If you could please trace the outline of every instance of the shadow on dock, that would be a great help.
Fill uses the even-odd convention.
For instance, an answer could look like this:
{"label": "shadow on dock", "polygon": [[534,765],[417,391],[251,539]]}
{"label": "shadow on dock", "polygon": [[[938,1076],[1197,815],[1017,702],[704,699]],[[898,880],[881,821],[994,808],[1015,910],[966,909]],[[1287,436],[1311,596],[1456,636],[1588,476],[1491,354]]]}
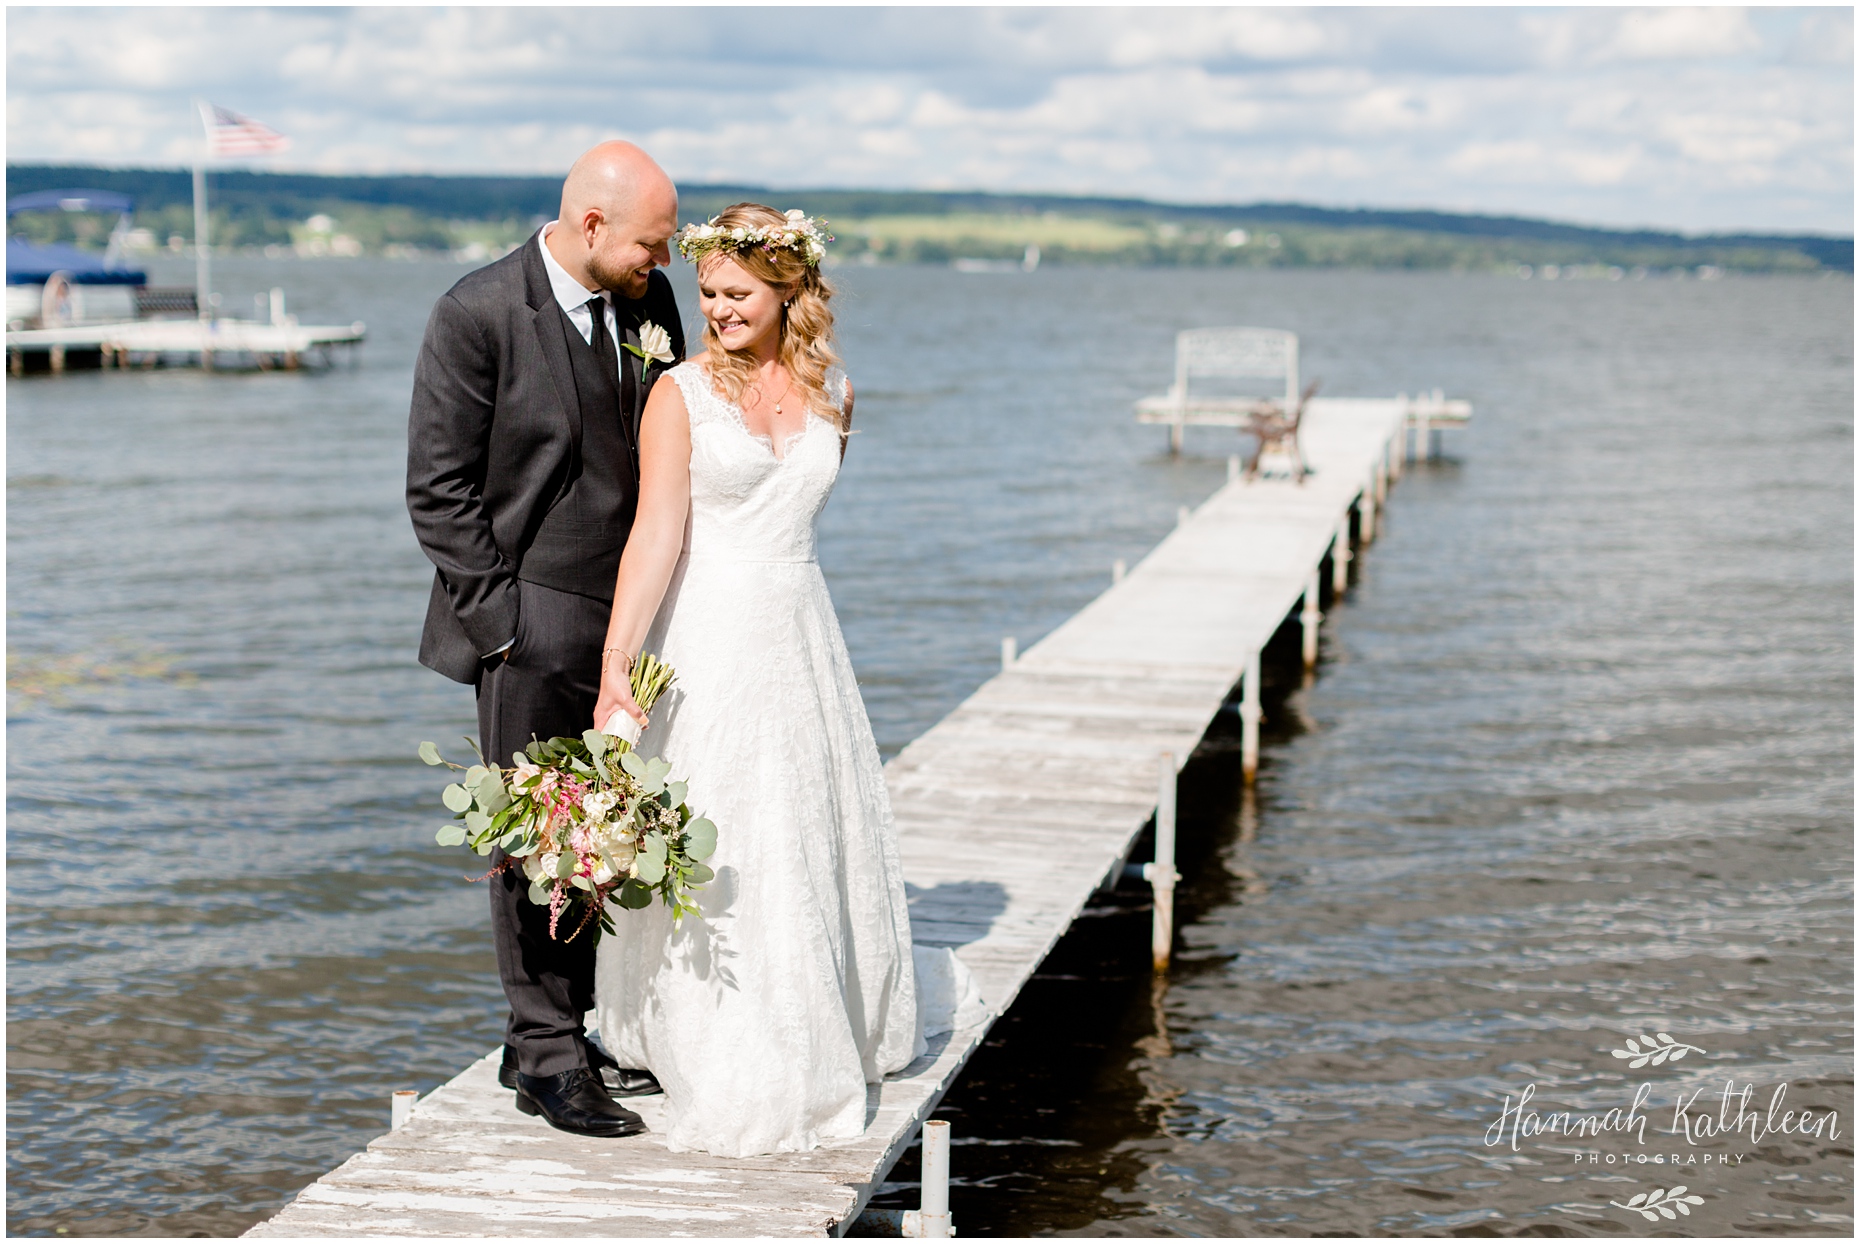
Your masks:
{"label": "shadow on dock", "polygon": [[913,941],[919,944],[955,948],[980,940],[988,934],[997,918],[1007,910],[1008,896],[1006,888],[997,882],[966,880],[954,882],[943,882],[927,888],[906,883],[907,901],[912,919]]}

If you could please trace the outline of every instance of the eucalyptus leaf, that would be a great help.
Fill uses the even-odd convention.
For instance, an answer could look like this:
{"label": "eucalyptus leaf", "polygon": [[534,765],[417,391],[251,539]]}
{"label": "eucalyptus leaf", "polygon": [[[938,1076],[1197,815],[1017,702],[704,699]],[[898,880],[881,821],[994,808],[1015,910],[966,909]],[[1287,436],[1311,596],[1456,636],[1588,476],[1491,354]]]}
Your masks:
{"label": "eucalyptus leaf", "polygon": [[550,901],[550,892],[548,888],[538,883],[532,883],[527,894],[531,902],[539,906],[547,906]]}
{"label": "eucalyptus leaf", "polygon": [[447,808],[455,812],[464,812],[471,807],[474,801],[471,795],[463,786],[456,784],[450,784],[443,789],[442,796],[442,801]]}
{"label": "eucalyptus leaf", "polygon": [[592,757],[602,757],[609,748],[610,741],[607,735],[597,730],[591,729],[583,733],[583,741]]}
{"label": "eucalyptus leaf", "polygon": [[684,852],[688,858],[697,861],[705,860],[714,853],[716,845],[717,827],[707,818],[700,817],[692,820],[685,828],[684,833],[685,841]]}
{"label": "eucalyptus leaf", "polygon": [[443,764],[443,760],[435,744],[429,741],[421,743],[418,754],[421,760],[429,766],[437,766]]}
{"label": "eucalyptus leaf", "polygon": [[573,875],[577,866],[577,857],[572,851],[564,851],[559,854],[555,870],[556,876],[560,879],[566,879]]}
{"label": "eucalyptus leaf", "polygon": [[632,910],[643,909],[652,902],[653,891],[650,886],[636,879],[628,879],[616,893],[615,900],[621,907]]}
{"label": "eucalyptus leaf", "polygon": [[521,843],[524,836],[522,829],[514,829],[504,834],[498,841],[498,846],[508,854],[512,854],[512,848]]}
{"label": "eucalyptus leaf", "polygon": [[475,835],[491,828],[491,818],[478,809],[474,808],[465,812],[464,821],[465,828]]}
{"label": "eucalyptus leaf", "polygon": [[573,886],[582,890],[591,892],[593,888],[592,884],[586,876],[576,875],[568,879]]}
{"label": "eucalyptus leaf", "polygon": [[700,885],[714,879],[715,874],[707,865],[700,862],[694,862],[686,871],[686,880],[689,885]]}
{"label": "eucalyptus leaf", "polygon": [[621,756],[621,765],[627,774],[637,779],[643,778],[646,771],[646,762],[636,751],[629,751]]}
{"label": "eucalyptus leaf", "polygon": [[493,844],[488,841],[481,841],[474,844],[474,849],[476,853],[482,856],[488,856],[493,848]]}
{"label": "eucalyptus leaf", "polygon": [[[598,749],[590,747],[590,752],[592,763],[602,782],[609,783],[614,782],[614,777],[603,757],[607,750],[604,746]],[[594,731],[588,733],[604,741],[606,737]]]}
{"label": "eucalyptus leaf", "polygon": [[676,806],[684,803],[687,795],[687,783],[680,781],[676,781],[669,784],[666,789],[670,797],[670,806]]}
{"label": "eucalyptus leaf", "polygon": [[510,794],[499,779],[494,774],[490,780],[481,783],[477,789],[477,796],[480,807],[489,815],[494,815],[509,807],[511,800]]}
{"label": "eucalyptus leaf", "polygon": [[464,843],[466,834],[463,828],[455,824],[450,824],[441,827],[436,833],[436,842],[442,846],[457,846]]}
{"label": "eucalyptus leaf", "polygon": [[490,773],[489,769],[481,765],[473,765],[466,772],[462,781],[463,785],[469,789],[475,789]]}
{"label": "eucalyptus leaf", "polygon": [[635,860],[635,872],[637,879],[649,885],[656,885],[664,878],[666,870],[667,844],[663,836],[657,833],[649,833],[644,837]]}

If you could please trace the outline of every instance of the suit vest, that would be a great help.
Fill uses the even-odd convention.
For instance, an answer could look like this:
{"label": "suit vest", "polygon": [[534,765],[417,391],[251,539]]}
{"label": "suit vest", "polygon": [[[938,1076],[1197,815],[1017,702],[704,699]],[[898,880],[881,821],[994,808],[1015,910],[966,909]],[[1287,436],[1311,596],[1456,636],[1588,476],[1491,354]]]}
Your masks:
{"label": "suit vest", "polygon": [[[637,509],[638,477],[631,422],[623,413],[618,379],[557,305],[556,312],[571,360],[577,407],[569,416],[579,419],[578,450],[567,464],[567,477],[524,554],[517,577],[550,588],[607,601],[612,599],[619,563]],[[630,359],[610,340],[610,347],[630,368]]]}

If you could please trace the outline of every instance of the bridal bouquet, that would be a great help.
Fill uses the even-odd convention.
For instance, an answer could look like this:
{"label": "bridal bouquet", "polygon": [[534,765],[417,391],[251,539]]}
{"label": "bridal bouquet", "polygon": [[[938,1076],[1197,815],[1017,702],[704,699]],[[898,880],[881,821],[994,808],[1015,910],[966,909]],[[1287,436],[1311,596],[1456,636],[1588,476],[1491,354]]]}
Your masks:
{"label": "bridal bouquet", "polygon": [[[550,935],[556,938],[564,915],[580,912],[565,940],[571,940],[592,924],[598,933],[612,930],[608,899],[627,909],[645,908],[656,894],[677,920],[699,913],[690,891],[715,875],[703,862],[715,851],[715,824],[692,814],[686,803],[686,783],[669,780],[669,763],[640,756],[627,740],[591,729],[579,737],[532,741],[508,769],[481,762],[468,767],[445,761],[434,744],[423,742],[418,752],[423,762],[463,772],[461,780],[444,788],[442,800],[458,822],[440,827],[435,839],[442,846],[466,845],[482,857],[501,847],[508,858],[497,868],[521,867],[529,882],[529,900],[550,907]],[[670,684],[674,672],[649,654],[641,654],[631,675],[635,700],[647,711]]]}

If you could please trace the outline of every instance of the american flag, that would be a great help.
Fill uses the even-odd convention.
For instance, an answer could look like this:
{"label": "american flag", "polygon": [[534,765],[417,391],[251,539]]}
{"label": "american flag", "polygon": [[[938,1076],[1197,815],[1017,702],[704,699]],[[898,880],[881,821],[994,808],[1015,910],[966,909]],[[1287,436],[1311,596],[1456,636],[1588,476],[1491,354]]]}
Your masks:
{"label": "american flag", "polygon": [[261,123],[216,105],[202,103],[201,113],[206,129],[210,154],[215,157],[225,158],[273,154],[287,149],[290,140]]}

